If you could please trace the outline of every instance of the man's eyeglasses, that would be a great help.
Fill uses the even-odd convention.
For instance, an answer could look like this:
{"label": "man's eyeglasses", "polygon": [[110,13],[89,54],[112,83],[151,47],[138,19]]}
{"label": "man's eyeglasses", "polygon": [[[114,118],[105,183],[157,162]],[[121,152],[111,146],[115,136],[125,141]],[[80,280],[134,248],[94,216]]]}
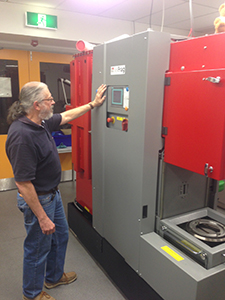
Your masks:
{"label": "man's eyeglasses", "polygon": [[54,101],[54,98],[52,97],[50,98],[43,99],[39,102],[46,101]]}

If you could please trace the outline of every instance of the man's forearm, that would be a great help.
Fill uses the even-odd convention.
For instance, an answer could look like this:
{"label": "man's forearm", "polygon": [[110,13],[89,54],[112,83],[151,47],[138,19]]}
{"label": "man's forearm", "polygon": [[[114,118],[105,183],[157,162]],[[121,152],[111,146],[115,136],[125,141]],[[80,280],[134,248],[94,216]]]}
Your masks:
{"label": "man's forearm", "polygon": [[85,104],[85,105],[77,107],[61,113],[62,119],[60,125],[63,125],[81,116],[87,112],[91,109],[91,106],[89,104]]}

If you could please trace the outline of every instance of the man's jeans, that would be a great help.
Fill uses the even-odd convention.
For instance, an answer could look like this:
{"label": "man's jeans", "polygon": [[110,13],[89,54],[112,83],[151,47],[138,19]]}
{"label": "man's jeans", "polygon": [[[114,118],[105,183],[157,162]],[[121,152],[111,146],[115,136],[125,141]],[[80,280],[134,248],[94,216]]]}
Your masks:
{"label": "man's jeans", "polygon": [[24,213],[24,222],[27,234],[24,243],[23,281],[23,294],[27,297],[32,299],[41,293],[43,287],[44,279],[48,282],[54,283],[60,280],[64,271],[64,267],[65,257],[68,239],[68,226],[64,211],[60,193],[58,190],[55,195],[50,194],[38,196],[39,200],[48,216],[55,225],[55,233],[48,235],[42,233],[38,220],[19,193],[17,195],[18,208]]}

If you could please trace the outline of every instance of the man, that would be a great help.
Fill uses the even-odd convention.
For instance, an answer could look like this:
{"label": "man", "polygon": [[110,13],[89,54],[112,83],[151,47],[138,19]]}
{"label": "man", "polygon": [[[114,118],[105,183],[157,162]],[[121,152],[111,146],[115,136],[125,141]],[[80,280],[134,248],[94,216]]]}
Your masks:
{"label": "man", "polygon": [[90,110],[101,105],[105,99],[104,93],[106,89],[106,85],[101,85],[96,94],[94,101],[79,107],[64,112],[59,114],[53,114],[53,110],[54,100],[46,84],[39,82],[29,82],[22,87],[20,94],[19,100],[14,103],[9,110],[8,121],[11,125],[9,129],[6,145],[6,152],[13,169],[15,181],[18,188],[17,200],[19,209],[24,213],[24,222],[27,234],[24,243],[23,284],[23,299],[28,300],[32,299],[37,300],[56,300],[42,290],[44,284],[46,288],[52,288],[62,284],[67,284],[76,280],[77,276],[75,272],[64,273],[64,264],[68,238],[68,226],[65,215],[58,186],[61,178],[61,167],[57,149],[51,134],[59,125],[63,125],[84,114]]}

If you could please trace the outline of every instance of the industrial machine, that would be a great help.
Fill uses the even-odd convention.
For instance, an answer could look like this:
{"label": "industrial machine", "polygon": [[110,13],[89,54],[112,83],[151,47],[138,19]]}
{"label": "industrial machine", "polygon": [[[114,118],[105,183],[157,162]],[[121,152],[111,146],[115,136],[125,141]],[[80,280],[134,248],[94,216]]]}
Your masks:
{"label": "industrial machine", "polygon": [[[98,234],[98,239],[93,238],[93,243],[97,244],[96,240],[101,239],[107,241],[136,273],[141,278],[157,292],[159,298],[149,297],[135,299],[194,300],[220,300],[225,298],[225,216],[217,211],[218,186],[220,180],[225,179],[225,126],[225,104],[224,100],[225,82],[225,64],[221,59],[225,43],[224,34],[213,35],[172,43],[169,34],[149,30],[130,37],[96,46],[93,51],[93,64],[92,97],[101,83],[107,83],[106,100],[102,107],[92,111],[92,182],[93,212],[92,235]],[[104,243],[99,243],[96,247],[99,252],[98,256],[104,255]],[[72,214],[69,210],[69,225],[76,232]]]}
{"label": "industrial machine", "polygon": [[[75,203],[78,209],[92,214],[92,182],[91,159],[91,113],[89,112],[81,117],[72,121],[72,160],[74,168],[76,172],[76,194]],[[71,105],[66,107],[69,109],[81,106],[91,101],[92,83],[92,63],[93,51],[87,51],[79,54],[75,55],[74,59],[70,64],[71,90]]]}

